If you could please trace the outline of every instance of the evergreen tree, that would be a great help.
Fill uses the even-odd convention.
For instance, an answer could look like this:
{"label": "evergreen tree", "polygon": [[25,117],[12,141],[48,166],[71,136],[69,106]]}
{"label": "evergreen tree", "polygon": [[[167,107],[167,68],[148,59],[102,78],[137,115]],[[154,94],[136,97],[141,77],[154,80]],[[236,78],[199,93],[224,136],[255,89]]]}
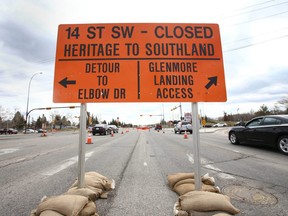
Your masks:
{"label": "evergreen tree", "polygon": [[262,104],[264,105],[260,106],[259,110],[254,114],[257,116],[267,115],[271,114],[271,113],[266,105]]}
{"label": "evergreen tree", "polygon": [[20,115],[22,114],[18,111],[17,111],[14,116],[12,120],[13,125],[16,129],[20,130],[24,128],[25,124],[25,119],[23,115]]}

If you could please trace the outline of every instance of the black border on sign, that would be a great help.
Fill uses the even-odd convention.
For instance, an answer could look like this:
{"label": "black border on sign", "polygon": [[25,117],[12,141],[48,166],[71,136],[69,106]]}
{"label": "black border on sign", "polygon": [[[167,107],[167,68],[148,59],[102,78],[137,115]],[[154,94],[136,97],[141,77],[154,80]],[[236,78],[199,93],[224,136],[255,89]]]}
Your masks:
{"label": "black border on sign", "polygon": [[138,93],[137,96],[138,94],[138,99],[140,99],[140,61],[137,61],[137,75],[138,89]]}
{"label": "black border on sign", "polygon": [[217,60],[221,60],[221,58],[61,58],[57,60],[60,61],[98,61],[96,60],[101,61],[118,60],[152,60],[206,60],[204,61],[211,60],[213,61]]}

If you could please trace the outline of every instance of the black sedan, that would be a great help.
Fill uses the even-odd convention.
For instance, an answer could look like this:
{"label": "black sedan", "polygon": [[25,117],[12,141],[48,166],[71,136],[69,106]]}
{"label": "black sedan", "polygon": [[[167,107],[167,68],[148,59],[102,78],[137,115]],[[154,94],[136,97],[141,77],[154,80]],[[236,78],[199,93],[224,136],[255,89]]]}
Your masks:
{"label": "black sedan", "polygon": [[92,129],[92,134],[94,135],[98,134],[100,135],[104,135],[111,134],[112,129],[107,126],[109,125],[105,124],[96,124]]}
{"label": "black sedan", "polygon": [[252,144],[269,145],[278,148],[281,153],[288,155],[288,115],[268,115],[266,116],[262,116],[254,118],[248,122],[243,126],[233,127],[229,132],[229,139],[232,144],[242,144],[240,143]]}

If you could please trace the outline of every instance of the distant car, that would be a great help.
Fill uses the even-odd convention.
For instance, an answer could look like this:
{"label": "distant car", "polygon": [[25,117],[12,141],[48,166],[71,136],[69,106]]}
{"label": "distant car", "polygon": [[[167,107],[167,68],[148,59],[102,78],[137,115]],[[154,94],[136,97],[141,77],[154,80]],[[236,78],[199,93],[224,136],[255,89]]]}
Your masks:
{"label": "distant car", "polygon": [[229,140],[233,144],[238,144],[245,143],[249,144],[268,145],[275,147],[277,147],[280,152],[284,154],[288,155],[288,115],[269,115],[265,116],[262,116],[254,118],[245,124],[245,126],[239,126],[231,128],[228,135]]}
{"label": "distant car", "polygon": [[113,132],[114,133],[118,133],[119,130],[117,126],[115,125],[108,125],[108,126]]}
{"label": "distant car", "polygon": [[23,133],[29,134],[33,133],[37,133],[37,131],[32,129],[26,129],[26,132],[24,129]]}
{"label": "distant car", "polygon": [[112,132],[111,128],[109,128],[107,124],[95,124],[97,125],[93,126],[92,130],[92,134],[94,135],[98,134],[100,135],[104,135],[111,134],[111,130]]}
{"label": "distant car", "polygon": [[162,125],[161,124],[157,124],[154,129],[158,131],[158,130],[162,130]]}
{"label": "distant car", "polygon": [[6,129],[8,128],[3,128],[5,129],[0,129],[0,134],[16,134],[19,132],[15,129],[11,128]]}
{"label": "distant car", "polygon": [[38,128],[37,133],[47,133],[47,130],[45,129],[39,129]]}
{"label": "distant car", "polygon": [[226,123],[222,122],[215,124],[211,127],[226,127],[228,125]]}
{"label": "distant car", "polygon": [[190,133],[191,135],[192,133],[192,124],[189,122],[183,121],[178,122],[175,126],[174,129],[175,134],[177,133],[182,134],[180,133],[185,133],[185,131]]}
{"label": "distant car", "polygon": [[17,134],[18,132],[18,130],[11,128],[9,128],[7,132],[9,133],[7,134]]}

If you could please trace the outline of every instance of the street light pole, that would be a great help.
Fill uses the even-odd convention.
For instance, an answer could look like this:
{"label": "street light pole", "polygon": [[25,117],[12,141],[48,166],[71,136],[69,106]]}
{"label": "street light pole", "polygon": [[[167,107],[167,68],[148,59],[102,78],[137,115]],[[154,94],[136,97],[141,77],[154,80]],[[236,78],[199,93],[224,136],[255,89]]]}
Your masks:
{"label": "street light pole", "polygon": [[38,72],[34,74],[33,74],[31,78],[30,79],[28,87],[28,93],[27,100],[26,115],[26,119],[25,130],[25,135],[27,131],[26,130],[27,130],[28,122],[28,111],[29,105],[30,91],[31,82],[34,77],[35,76],[39,74],[42,74],[42,72]]}

